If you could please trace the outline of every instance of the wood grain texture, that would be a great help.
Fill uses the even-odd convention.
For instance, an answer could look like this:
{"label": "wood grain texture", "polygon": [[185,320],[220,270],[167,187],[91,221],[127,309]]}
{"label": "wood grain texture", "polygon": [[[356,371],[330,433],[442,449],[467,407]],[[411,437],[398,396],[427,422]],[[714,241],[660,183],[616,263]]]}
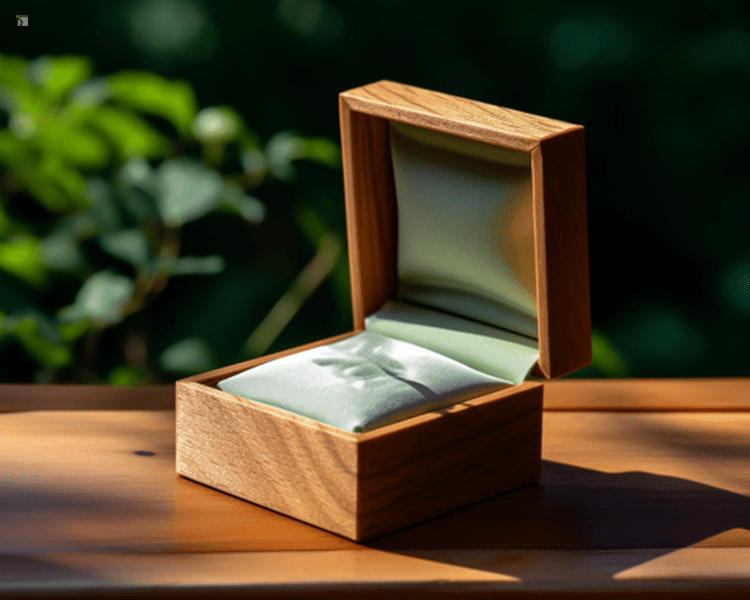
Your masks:
{"label": "wood grain texture", "polygon": [[[167,597],[296,598],[300,597],[333,598],[423,597],[454,598],[494,597],[527,598],[533,594],[537,597],[570,597],[574,594],[584,594],[588,597],[664,597],[670,593],[683,597],[745,597],[750,583],[750,550],[746,549],[686,549],[666,555],[658,550],[614,551],[545,551],[520,553],[511,551],[421,551],[397,554],[371,550],[358,551],[195,554],[175,554],[163,556],[59,553],[40,556],[24,564],[10,557],[2,557],[38,581],[49,580],[56,573],[59,587],[53,597],[72,597],[82,578],[91,588],[111,586],[115,595],[130,592],[129,597]],[[29,590],[5,584],[5,589],[20,593],[22,599]]]}
{"label": "wood grain texture", "polygon": [[[571,402],[578,391],[596,410],[545,413],[542,476],[539,482],[361,545],[174,475],[174,414],[170,411],[24,411],[0,416],[0,598],[29,598],[143,597],[444,597],[600,596],[620,597],[748,597],[750,591],[750,480],[747,476],[750,411],[737,410],[749,380],[562,381],[545,384],[545,395]],[[728,398],[732,412],[649,412],[647,402],[676,407],[687,395],[715,408]],[[603,412],[599,399],[629,406],[646,406],[645,411]]]}
{"label": "wood grain texture", "polygon": [[543,385],[527,383],[363,434],[345,432],[281,410],[236,397],[198,382],[178,382],[176,413],[176,470],[183,476],[355,540],[370,539],[534,481],[539,477],[541,454],[541,414]]}
{"label": "wood grain texture", "polygon": [[174,385],[123,386],[51,384],[47,385],[31,384],[0,384],[0,413],[35,410],[97,410],[108,409],[141,410],[172,410],[174,406]]}
{"label": "wood grain texture", "polygon": [[354,330],[363,330],[365,317],[380,308],[384,302],[395,297],[397,288],[397,209],[389,140],[388,122],[383,119],[350,110],[342,95],[340,102],[340,113],[344,174],[344,178],[353,316]]}
{"label": "wood grain texture", "polygon": [[545,139],[580,127],[560,121],[406,85],[384,80],[341,93],[342,102],[349,110],[447,133],[516,150],[529,152]]}
{"label": "wood grain texture", "polygon": [[539,384],[525,383],[517,387],[463,403],[442,411],[441,417],[384,431],[375,431],[363,437],[359,445],[358,480],[358,539],[369,539],[442,514],[533,482],[539,478],[541,467],[541,426],[543,386]]}
{"label": "wood grain texture", "polygon": [[539,366],[545,378],[553,379],[590,364],[592,358],[588,258],[584,130],[579,128],[543,141],[532,152],[532,178],[535,218],[537,305],[539,324],[540,357]]}
{"label": "wood grain texture", "polygon": [[357,436],[248,401],[197,383],[178,383],[177,395],[176,434],[177,438],[176,469],[179,474],[199,482],[350,538],[357,538]]}
{"label": "wood grain texture", "polygon": [[[630,379],[584,379],[570,378],[545,382],[544,411],[720,411],[725,412],[750,411],[750,378]],[[119,387],[95,385],[64,385],[2,384],[0,388],[0,397],[6,412],[37,410],[171,410],[174,406],[174,384],[128,387]],[[204,374],[207,384],[211,385],[216,375]],[[354,333],[349,333],[331,339],[340,339]],[[314,344],[330,342],[323,340]],[[246,365],[254,361],[239,364]]]}
{"label": "wood grain texture", "polygon": [[383,81],[340,94],[340,106],[351,280],[355,329],[364,327],[364,317],[395,296],[397,287],[397,209],[388,137],[388,119],[486,143],[531,153],[534,215],[535,271],[540,359],[534,374],[547,379],[557,378],[591,363],[591,335],[586,205],[585,144],[583,127],[391,82]]}
{"label": "wood grain texture", "polygon": [[545,411],[718,411],[727,412],[750,411],[750,378],[696,378],[691,379],[565,379],[551,382],[545,386]]}
{"label": "wood grain texture", "polygon": [[[634,550],[649,548],[669,552],[682,548],[750,548],[750,480],[746,475],[750,413],[652,413],[554,412],[545,414],[543,437],[543,464],[540,482],[374,540],[365,546],[395,553],[414,550]],[[29,555],[74,550],[124,553],[326,551],[366,547],[174,475],[174,414],[170,411],[41,411],[0,415],[0,554]]]}

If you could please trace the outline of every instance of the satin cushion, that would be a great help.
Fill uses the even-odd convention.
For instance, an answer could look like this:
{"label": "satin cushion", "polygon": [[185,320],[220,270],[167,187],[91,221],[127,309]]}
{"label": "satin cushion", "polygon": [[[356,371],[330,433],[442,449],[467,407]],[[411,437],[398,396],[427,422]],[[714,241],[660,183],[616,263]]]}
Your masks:
{"label": "satin cushion", "polygon": [[535,296],[535,273],[530,154],[392,122],[390,126],[391,151],[398,208],[398,297],[450,312],[532,337],[538,336]]}
{"label": "satin cushion", "polygon": [[413,344],[390,338],[373,331],[365,331],[344,340],[291,355],[260,365],[219,382],[218,388],[235,395],[280,408],[347,431],[356,432],[366,431],[449,405],[484,392],[509,386],[511,382],[478,371],[447,357]]}

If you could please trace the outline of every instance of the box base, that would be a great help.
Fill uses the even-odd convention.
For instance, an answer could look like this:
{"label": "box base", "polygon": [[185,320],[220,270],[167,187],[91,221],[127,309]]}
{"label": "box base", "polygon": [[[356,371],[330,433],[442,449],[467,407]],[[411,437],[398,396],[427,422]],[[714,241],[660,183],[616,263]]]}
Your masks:
{"label": "box base", "polygon": [[347,432],[223,392],[212,386],[216,377],[198,377],[177,383],[176,470],[180,475],[357,541],[365,541],[536,481],[541,469],[542,384],[529,382],[362,434]]}

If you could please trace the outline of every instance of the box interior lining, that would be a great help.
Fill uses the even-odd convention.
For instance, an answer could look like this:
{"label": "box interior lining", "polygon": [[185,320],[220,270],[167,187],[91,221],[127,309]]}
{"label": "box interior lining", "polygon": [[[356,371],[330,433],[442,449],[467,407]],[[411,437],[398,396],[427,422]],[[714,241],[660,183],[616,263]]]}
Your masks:
{"label": "box interior lining", "polygon": [[525,381],[539,358],[536,302],[530,154],[390,122],[391,155],[398,210],[397,296],[365,318],[365,330],[347,339],[268,362],[218,382],[219,389],[349,431],[367,431]]}
{"label": "box interior lining", "polygon": [[531,154],[390,121],[390,141],[397,207],[397,256],[398,298],[448,312],[532,338],[538,338],[531,173]]}

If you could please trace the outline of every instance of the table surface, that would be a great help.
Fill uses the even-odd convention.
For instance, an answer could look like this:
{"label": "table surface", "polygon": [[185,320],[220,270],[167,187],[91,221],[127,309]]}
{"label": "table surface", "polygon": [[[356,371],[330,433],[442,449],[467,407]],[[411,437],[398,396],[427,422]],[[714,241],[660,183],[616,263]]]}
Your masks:
{"label": "table surface", "polygon": [[710,379],[702,380],[564,380],[546,384],[543,444],[543,473],[540,482],[364,544],[358,544],[174,475],[173,387],[111,388],[100,386],[0,386],[0,597],[93,597],[106,593],[121,597],[378,597],[528,597],[529,592],[550,595],[662,596],[666,592],[690,596],[750,596],[750,379]]}

